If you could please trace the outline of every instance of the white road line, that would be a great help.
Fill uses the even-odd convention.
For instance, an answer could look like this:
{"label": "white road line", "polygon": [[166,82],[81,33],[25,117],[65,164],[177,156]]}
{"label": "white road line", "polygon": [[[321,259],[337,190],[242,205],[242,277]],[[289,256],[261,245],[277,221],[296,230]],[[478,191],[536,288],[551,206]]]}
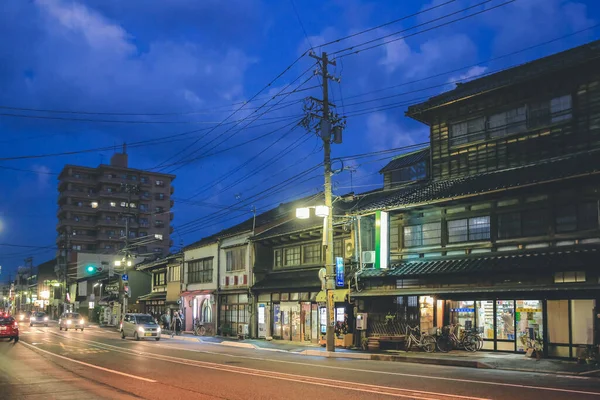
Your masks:
{"label": "white road line", "polygon": [[139,380],[152,383],[156,383],[157,381],[150,379],[134,375],[129,374],[114,370],[94,365],[84,362],[66,357],[41,349],[40,348],[24,342],[20,342],[25,346],[35,350],[58,358],[78,364],[83,365],[87,367],[97,369],[102,371],[120,375]]}
{"label": "white road line", "polygon": [[[582,394],[593,396],[600,396],[600,392],[595,392],[567,389],[547,387],[510,383],[477,380],[471,379],[451,378],[435,376],[383,371],[323,365],[298,362],[272,359],[257,357],[243,356],[206,351],[183,348],[170,345],[157,345],[166,348],[170,348],[182,351],[188,351],[216,355],[270,362],[277,363],[281,363],[331,369],[365,373],[397,376],[454,382],[469,383],[492,386],[509,387],[565,393]],[[374,361],[362,360],[368,362],[377,363],[381,361]]]}
{"label": "white road line", "polygon": [[[216,363],[186,359],[186,361],[182,361],[180,358],[157,354],[140,352],[137,355],[148,358],[199,368],[204,368],[232,373],[255,376],[264,378],[275,379],[307,384],[343,389],[368,393],[381,394],[395,397],[426,400],[434,400],[440,397],[446,399],[451,398],[469,400],[486,400],[484,398],[432,392],[366,384],[354,382],[328,379],[302,375],[283,373],[272,371],[250,368],[229,366]],[[91,345],[93,346],[132,355],[131,351],[125,350],[116,346],[84,339],[75,339],[85,342],[95,343]],[[424,396],[437,396],[435,397],[422,397]]]}

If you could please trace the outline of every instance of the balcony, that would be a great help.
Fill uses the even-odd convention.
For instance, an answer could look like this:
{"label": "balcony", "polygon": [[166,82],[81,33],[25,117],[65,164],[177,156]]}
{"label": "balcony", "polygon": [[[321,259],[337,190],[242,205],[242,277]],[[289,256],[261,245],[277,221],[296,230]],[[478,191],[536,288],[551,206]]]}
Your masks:
{"label": "balcony", "polygon": [[132,200],[140,198],[137,194],[131,193],[131,194],[119,190],[115,191],[110,191],[103,190],[99,191],[99,196],[105,198],[109,198],[128,200],[130,197]]}
{"label": "balcony", "polygon": [[59,207],[58,214],[69,211],[79,213],[84,213],[88,214],[91,213],[95,214],[96,213],[96,209],[92,208],[89,204],[80,206],[72,204],[62,204],[64,205],[59,205]]}
{"label": "balcony", "polygon": [[98,178],[96,182],[111,184],[115,184],[119,185],[122,183],[127,183],[127,179],[125,179],[121,177],[116,176],[114,177],[110,177],[104,174]]}
{"label": "balcony", "polygon": [[72,190],[64,190],[60,192],[58,197],[59,201],[63,199],[72,198],[82,199],[84,200],[89,199],[90,201],[93,199],[97,198],[97,194],[94,192],[76,190],[70,189]]}
{"label": "balcony", "polygon": [[65,175],[59,179],[59,185],[61,185],[64,183],[86,183],[88,184],[94,181],[94,179],[95,178],[84,175],[77,177],[73,175]]}
{"label": "balcony", "polygon": [[77,228],[81,227],[82,228],[94,228],[97,224],[95,220],[82,220],[68,219],[64,218],[66,219],[60,219],[58,223],[57,224],[57,231],[60,227],[71,226]]}

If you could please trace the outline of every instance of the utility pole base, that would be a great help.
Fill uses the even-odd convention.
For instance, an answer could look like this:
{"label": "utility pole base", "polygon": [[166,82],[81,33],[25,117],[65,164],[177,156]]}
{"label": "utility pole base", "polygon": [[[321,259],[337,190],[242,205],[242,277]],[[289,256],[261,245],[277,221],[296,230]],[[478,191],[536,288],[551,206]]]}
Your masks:
{"label": "utility pole base", "polygon": [[326,335],[326,351],[331,352],[335,352],[335,331],[333,326],[327,326]]}

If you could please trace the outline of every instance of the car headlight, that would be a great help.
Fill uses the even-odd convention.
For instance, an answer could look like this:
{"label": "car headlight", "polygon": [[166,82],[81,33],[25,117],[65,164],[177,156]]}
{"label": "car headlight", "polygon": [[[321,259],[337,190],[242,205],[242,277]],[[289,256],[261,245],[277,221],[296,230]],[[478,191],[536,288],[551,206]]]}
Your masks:
{"label": "car headlight", "polygon": [[82,318],[80,321],[81,326],[82,325],[84,324],[84,320]]}
{"label": "car headlight", "polygon": [[145,331],[143,327],[139,327],[138,330],[141,334],[142,333]]}
{"label": "car headlight", "polygon": [[161,332],[161,328],[159,327],[157,327],[157,332],[160,333]]}
{"label": "car headlight", "polygon": [[44,317],[44,321],[48,321],[49,318],[48,317]]}
{"label": "car headlight", "polygon": [[66,323],[68,325],[72,324],[72,321],[71,320],[67,320]]}

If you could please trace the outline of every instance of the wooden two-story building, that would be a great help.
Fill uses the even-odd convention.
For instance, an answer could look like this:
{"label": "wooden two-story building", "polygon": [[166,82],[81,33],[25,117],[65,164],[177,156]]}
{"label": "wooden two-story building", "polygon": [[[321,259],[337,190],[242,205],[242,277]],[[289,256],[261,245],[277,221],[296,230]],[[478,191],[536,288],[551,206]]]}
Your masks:
{"label": "wooden two-story building", "polygon": [[361,232],[360,245],[390,256],[381,263],[366,263],[363,257],[358,286],[351,295],[360,311],[369,313],[369,326],[385,323],[387,315],[425,330],[453,323],[477,329],[484,338],[486,350],[519,352],[526,350],[526,339],[534,336],[542,340],[545,353],[552,357],[575,357],[585,345],[597,344],[597,305],[600,300],[600,228],[599,219],[600,179],[600,42],[595,42],[459,85],[455,89],[410,107],[406,115],[430,126],[430,148],[395,159],[382,170],[387,190],[365,194],[355,211],[359,214],[360,226],[376,226]]}

